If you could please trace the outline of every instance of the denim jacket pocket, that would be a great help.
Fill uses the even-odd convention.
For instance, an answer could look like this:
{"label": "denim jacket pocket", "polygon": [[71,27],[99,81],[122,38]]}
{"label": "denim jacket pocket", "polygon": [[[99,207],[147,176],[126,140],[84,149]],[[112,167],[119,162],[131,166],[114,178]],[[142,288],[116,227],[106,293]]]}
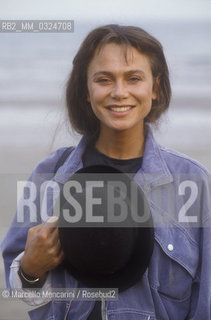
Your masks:
{"label": "denim jacket pocket", "polygon": [[192,282],[195,277],[199,261],[199,250],[197,244],[191,240],[183,230],[179,228],[171,228],[165,229],[161,228],[156,230],[155,235],[155,246],[149,270],[149,276],[152,287],[157,290],[159,294],[168,299],[174,299],[180,301],[186,300],[191,294]]}
{"label": "denim jacket pocket", "polygon": [[139,311],[136,312],[135,310],[129,310],[125,309],[127,310],[122,310],[121,312],[113,313],[110,315],[108,315],[108,320],[129,320],[127,319],[134,320],[156,320],[156,319],[153,315],[149,315],[149,314],[143,312],[143,313]]}
{"label": "denim jacket pocket", "polygon": [[180,228],[174,228],[164,228],[156,229],[155,234],[155,243],[152,257],[149,268],[149,280],[152,292],[156,310],[163,310],[162,313],[161,319],[185,319],[189,310],[193,281],[195,277],[199,262],[199,250],[197,244]]}

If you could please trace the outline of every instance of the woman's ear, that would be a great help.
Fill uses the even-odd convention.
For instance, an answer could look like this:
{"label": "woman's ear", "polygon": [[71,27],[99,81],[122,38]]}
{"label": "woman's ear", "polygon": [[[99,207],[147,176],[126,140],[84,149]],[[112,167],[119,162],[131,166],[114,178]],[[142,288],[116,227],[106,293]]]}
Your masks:
{"label": "woman's ear", "polygon": [[160,75],[158,76],[157,77],[153,79],[153,85],[152,96],[152,100],[156,100],[157,99],[159,94],[158,95],[160,84]]}

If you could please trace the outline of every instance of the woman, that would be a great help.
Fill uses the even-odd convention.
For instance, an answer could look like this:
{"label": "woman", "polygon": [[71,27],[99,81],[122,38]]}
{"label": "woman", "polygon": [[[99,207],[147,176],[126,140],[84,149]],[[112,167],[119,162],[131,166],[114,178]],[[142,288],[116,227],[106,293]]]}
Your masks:
{"label": "woman", "polygon": [[[55,168],[65,149],[57,150],[37,166],[29,179],[36,182],[37,187],[43,182],[42,174],[51,173],[50,178],[63,185],[67,179],[66,175],[75,172],[84,166],[103,164],[115,167],[122,171],[134,174],[134,179],[145,193],[148,198],[155,226],[155,234],[154,249],[148,269],[138,283],[120,294],[117,301],[107,302],[102,309],[102,319],[161,319],[165,320],[200,319],[211,319],[211,255],[210,246],[211,232],[209,226],[211,221],[210,208],[210,175],[202,166],[185,156],[156,144],[149,123],[155,123],[169,106],[171,93],[168,69],[161,45],[156,39],[140,28],[114,25],[108,25],[94,30],[86,37],[73,61],[73,69],[67,87],[66,99],[70,122],[74,129],[84,136],[76,148],[55,172]],[[26,213],[23,230],[11,226],[3,242],[2,247],[5,264],[7,284],[13,287],[59,287],[76,288],[77,281],[65,271],[62,264],[63,256],[58,236],[57,221],[52,221],[34,226],[28,222]],[[32,319],[87,319],[92,313],[94,303],[74,300],[69,303],[52,301],[29,313]],[[34,299],[31,304],[38,305],[48,301]],[[39,209],[36,213],[40,219]],[[34,202],[38,205],[39,199]]]}

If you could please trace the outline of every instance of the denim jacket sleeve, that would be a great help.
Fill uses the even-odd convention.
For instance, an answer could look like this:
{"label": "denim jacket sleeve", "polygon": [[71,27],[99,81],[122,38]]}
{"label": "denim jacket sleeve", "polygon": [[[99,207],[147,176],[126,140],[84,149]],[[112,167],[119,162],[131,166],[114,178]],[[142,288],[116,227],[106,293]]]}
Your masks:
{"label": "denim jacket sleeve", "polygon": [[[18,289],[20,293],[22,293],[26,290],[22,288],[22,283],[20,278],[18,274],[19,267],[20,265],[20,261],[24,253],[23,251],[22,253],[17,256],[13,261],[10,267],[10,274],[9,281],[11,288],[13,288]],[[39,306],[39,305],[48,303],[51,300],[47,297],[38,295],[36,295],[34,291],[33,299],[32,297],[28,297],[23,295],[22,300],[28,304],[28,305],[35,306]],[[51,272],[49,272],[45,282],[43,285],[42,289],[46,291],[50,290],[51,288]]]}
{"label": "denim jacket sleeve", "polygon": [[[35,201],[37,215],[36,216],[36,221],[31,222],[30,215],[27,214],[24,207],[24,221],[20,224],[18,222],[17,211],[9,228],[1,244],[1,248],[4,261],[5,273],[5,278],[7,287],[10,288],[11,286],[9,279],[10,273],[10,268],[13,262],[19,254],[25,250],[25,246],[28,232],[29,228],[35,225],[42,223],[39,211],[40,205],[39,192],[37,192],[38,195]],[[64,148],[62,148],[52,153],[45,159],[38,164],[33,171],[28,181],[32,181],[36,186],[39,191],[40,186],[45,179],[51,179],[54,175],[54,171],[55,165],[63,152]]]}
{"label": "denim jacket sleeve", "polygon": [[186,215],[195,216],[197,215],[198,223],[191,228],[191,226],[187,226],[187,231],[197,245],[198,251],[198,256],[195,276],[192,283],[189,312],[186,320],[202,320],[211,319],[211,173],[206,170],[205,168],[195,161],[187,157],[188,165],[189,167],[186,172],[188,177],[192,180],[197,182],[198,192],[197,199],[190,209],[187,211]]}
{"label": "denim jacket sleeve", "polygon": [[193,282],[192,289],[191,301],[190,310],[188,318],[190,320],[195,320],[199,319],[203,320],[207,319],[211,319],[211,174],[206,172],[206,175],[203,175],[203,179],[200,198],[201,208],[200,206],[200,211],[201,218],[199,230],[200,230],[199,247],[199,263],[195,278]]}

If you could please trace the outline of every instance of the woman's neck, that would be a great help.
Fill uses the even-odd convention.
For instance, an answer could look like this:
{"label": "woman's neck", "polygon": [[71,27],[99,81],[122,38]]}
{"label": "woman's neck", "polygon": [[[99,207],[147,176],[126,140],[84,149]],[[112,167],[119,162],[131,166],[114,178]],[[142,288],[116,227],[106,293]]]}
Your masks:
{"label": "woman's neck", "polygon": [[102,153],[110,157],[120,159],[128,159],[135,158],[143,156],[144,150],[144,143],[145,139],[144,134],[144,129],[142,128],[138,132],[137,129],[129,132],[127,130],[123,131],[105,130],[104,131],[102,127],[99,136],[94,146]]}

